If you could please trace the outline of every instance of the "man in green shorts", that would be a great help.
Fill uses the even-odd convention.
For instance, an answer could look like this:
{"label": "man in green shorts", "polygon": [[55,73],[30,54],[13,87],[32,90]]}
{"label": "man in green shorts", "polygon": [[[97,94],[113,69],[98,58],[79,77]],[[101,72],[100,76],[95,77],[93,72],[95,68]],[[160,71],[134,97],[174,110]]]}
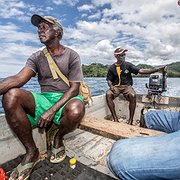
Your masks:
{"label": "man in green shorts", "polygon": [[[83,101],[83,97],[78,95],[80,83],[83,81],[83,76],[79,54],[71,49],[61,44],[60,41],[63,35],[63,27],[55,17],[47,16],[42,17],[38,15],[33,15],[31,19],[32,24],[37,27],[38,35],[41,43],[45,45],[49,53],[62,73],[69,79],[69,87],[59,76],[55,77],[46,57],[43,50],[40,50],[32,54],[27,60],[25,67],[18,73],[14,76],[5,79],[4,81],[0,82],[0,95],[3,95],[3,101],[2,101],[7,121],[13,131],[20,140],[26,149],[26,153],[22,161],[18,167],[14,169],[10,176],[10,180],[15,179],[28,179],[33,167],[39,156],[39,151],[35,144],[32,135],[32,127],[48,128],[53,123],[58,125],[59,129],[54,138],[52,151],[50,159],[51,163],[58,163],[64,160],[66,156],[65,149],[63,142],[63,136],[77,128],[85,113],[85,107]],[[32,78],[37,75],[41,89],[41,93],[29,92],[20,88]]]}

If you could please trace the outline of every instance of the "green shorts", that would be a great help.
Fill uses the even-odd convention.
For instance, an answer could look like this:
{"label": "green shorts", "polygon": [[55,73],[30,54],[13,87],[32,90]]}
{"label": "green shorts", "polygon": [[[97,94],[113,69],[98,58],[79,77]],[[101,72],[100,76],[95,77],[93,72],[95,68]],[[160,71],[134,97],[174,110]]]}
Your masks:
{"label": "green shorts", "polygon": [[[60,99],[61,99],[64,93],[50,92],[46,92],[40,93],[32,92],[32,94],[34,97],[36,106],[35,111],[35,118],[27,114],[29,120],[32,126],[37,126],[39,120],[41,115],[47,110],[51,107]],[[66,104],[71,100],[76,98],[82,101],[83,101],[83,97],[79,95],[72,98],[61,107],[57,112],[54,117],[53,122],[58,125],[60,124],[60,119],[62,112],[63,109]]]}

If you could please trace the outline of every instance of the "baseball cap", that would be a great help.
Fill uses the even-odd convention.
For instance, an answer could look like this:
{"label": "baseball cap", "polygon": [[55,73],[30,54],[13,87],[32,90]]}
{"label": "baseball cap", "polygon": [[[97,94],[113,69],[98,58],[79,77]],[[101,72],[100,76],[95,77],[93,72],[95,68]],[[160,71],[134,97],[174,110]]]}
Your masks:
{"label": "baseball cap", "polygon": [[114,54],[122,54],[128,51],[129,50],[119,47],[115,49]]}
{"label": "baseball cap", "polygon": [[59,38],[62,38],[63,34],[63,28],[60,22],[55,18],[51,16],[42,16],[35,14],[31,17],[31,22],[34,26],[38,27],[39,23],[43,20],[48,22],[52,24],[53,25],[57,26],[58,27],[60,31],[60,35],[61,37]]}
{"label": "baseball cap", "polygon": [[31,22],[33,25],[38,27],[39,23],[43,20],[48,22],[52,24],[52,25],[56,25],[61,29],[63,29],[62,26],[59,21],[55,18],[51,16],[42,16],[35,14],[31,17]]}

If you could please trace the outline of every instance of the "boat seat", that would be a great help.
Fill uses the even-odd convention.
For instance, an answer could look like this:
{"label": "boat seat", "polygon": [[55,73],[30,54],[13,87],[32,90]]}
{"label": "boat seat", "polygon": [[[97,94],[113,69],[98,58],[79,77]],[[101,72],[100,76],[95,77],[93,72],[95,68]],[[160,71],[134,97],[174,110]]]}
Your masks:
{"label": "boat seat", "polygon": [[136,137],[148,136],[152,136],[161,134],[165,134],[164,132],[153,130],[136,126],[118,122],[114,122],[112,121],[99,118],[97,118],[89,116],[85,116],[80,124],[79,128],[99,135],[116,140],[120,139]]}

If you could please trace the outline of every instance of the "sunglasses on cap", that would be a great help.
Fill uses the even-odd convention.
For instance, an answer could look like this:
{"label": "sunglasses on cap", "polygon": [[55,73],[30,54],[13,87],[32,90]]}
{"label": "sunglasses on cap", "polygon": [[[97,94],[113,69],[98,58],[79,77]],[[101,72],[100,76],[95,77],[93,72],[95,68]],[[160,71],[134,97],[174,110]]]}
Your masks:
{"label": "sunglasses on cap", "polygon": [[126,56],[125,52],[124,54],[114,53],[114,57],[116,58],[121,57],[125,57]]}

